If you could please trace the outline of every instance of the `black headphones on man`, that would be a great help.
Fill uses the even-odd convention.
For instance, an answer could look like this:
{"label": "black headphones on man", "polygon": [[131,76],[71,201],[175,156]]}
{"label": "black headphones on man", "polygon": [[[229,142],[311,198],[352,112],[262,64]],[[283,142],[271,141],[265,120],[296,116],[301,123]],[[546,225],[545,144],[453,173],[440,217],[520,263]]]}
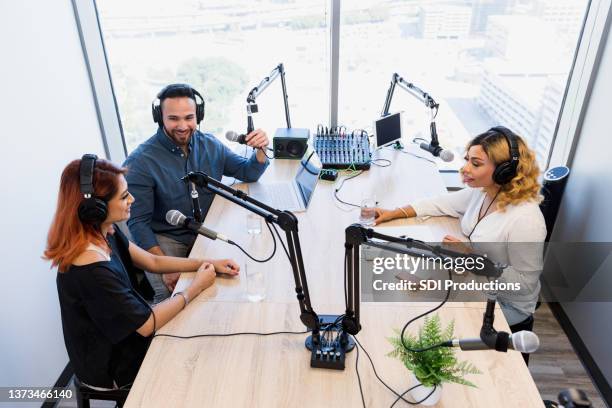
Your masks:
{"label": "black headphones on man", "polygon": [[[196,103],[196,121],[198,125],[204,119],[205,109],[205,103],[203,98],[200,93],[189,85],[177,83],[178,84],[171,84],[165,87],[158,93],[156,98],[152,103],[152,114],[154,122],[163,128],[163,119],[161,107],[161,101],[166,98],[171,91],[181,90],[185,90],[189,95]],[[199,98],[199,101],[195,98]]]}
{"label": "black headphones on man", "polygon": [[83,199],[78,208],[78,214],[79,218],[83,223],[92,224],[100,224],[106,219],[108,212],[107,202],[100,198],[94,196],[93,177],[96,162],[98,158],[95,154],[86,154],[82,156],[80,164],[80,190],[83,195]]}
{"label": "black headphones on man", "polygon": [[509,145],[510,156],[510,160],[498,164],[495,169],[492,176],[494,182],[499,185],[503,185],[509,183],[516,176],[520,156],[519,153],[518,143],[516,134],[506,127],[501,126],[497,126],[490,129],[489,132],[495,132],[503,135],[506,139]]}

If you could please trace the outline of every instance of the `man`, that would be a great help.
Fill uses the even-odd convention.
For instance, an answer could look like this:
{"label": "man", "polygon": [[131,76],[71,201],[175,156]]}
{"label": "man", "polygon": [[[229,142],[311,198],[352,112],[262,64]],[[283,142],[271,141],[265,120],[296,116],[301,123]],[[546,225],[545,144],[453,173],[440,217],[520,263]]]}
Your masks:
{"label": "man", "polygon": [[[187,215],[192,215],[191,186],[179,179],[191,171],[202,171],[220,181],[223,175],[234,177],[246,182],[257,181],[269,164],[265,152],[269,142],[265,132],[258,129],[246,135],[246,144],[256,149],[249,159],[236,154],[212,135],[200,132],[197,127],[204,116],[204,101],[199,93],[186,84],[171,84],[158,93],[159,105],[153,104],[153,118],[159,126],[157,133],[140,145],[131,153],[124,164],[129,170],[126,176],[130,192],[135,198],[128,225],[134,240],[141,247],[156,255],[187,256],[196,238],[196,234],[183,228],[169,225],[164,218],[168,210],[175,209]],[[162,275],[146,273],[155,291],[155,303],[169,297],[179,277],[179,273]],[[215,195],[198,187],[199,199],[203,217],[208,211]]]}

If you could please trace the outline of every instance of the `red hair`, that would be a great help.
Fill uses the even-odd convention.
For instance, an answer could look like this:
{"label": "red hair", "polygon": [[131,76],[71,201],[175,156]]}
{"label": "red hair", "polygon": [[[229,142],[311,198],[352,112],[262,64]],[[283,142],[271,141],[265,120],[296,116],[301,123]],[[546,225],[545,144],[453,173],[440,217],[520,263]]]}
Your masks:
{"label": "red hair", "polygon": [[[62,173],[56,211],[48,233],[46,249],[43,258],[52,261],[52,267],[57,266],[60,272],[65,272],[75,259],[79,255],[85,250],[89,242],[107,248],[107,244],[97,225],[82,222],[78,215],[78,208],[84,198],[80,190],[80,168],[81,160],[79,159],[68,164]],[[109,161],[102,159],[97,159],[95,165],[93,177],[94,196],[107,202],[117,194],[118,186],[118,177],[126,173],[127,169],[119,167]]]}

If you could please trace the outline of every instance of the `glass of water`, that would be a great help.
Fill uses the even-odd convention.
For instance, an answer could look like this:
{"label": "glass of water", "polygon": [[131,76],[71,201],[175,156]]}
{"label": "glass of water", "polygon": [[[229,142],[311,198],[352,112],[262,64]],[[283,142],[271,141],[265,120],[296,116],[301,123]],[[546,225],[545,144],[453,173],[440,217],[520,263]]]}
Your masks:
{"label": "glass of water", "polygon": [[251,264],[247,263],[244,267],[243,277],[246,275],[247,299],[252,302],[259,302],[266,298],[266,291],[265,276],[263,270],[263,265],[257,264]]}
{"label": "glass of water", "polygon": [[247,232],[251,235],[256,235],[261,233],[262,229],[262,218],[258,215],[253,213],[249,213],[248,215],[247,213]]}
{"label": "glass of water", "polygon": [[375,208],[376,206],[376,202],[375,198],[369,197],[365,198],[361,201],[360,212],[360,216],[359,221],[362,225],[366,226],[370,226],[374,225],[374,222],[376,214]]}

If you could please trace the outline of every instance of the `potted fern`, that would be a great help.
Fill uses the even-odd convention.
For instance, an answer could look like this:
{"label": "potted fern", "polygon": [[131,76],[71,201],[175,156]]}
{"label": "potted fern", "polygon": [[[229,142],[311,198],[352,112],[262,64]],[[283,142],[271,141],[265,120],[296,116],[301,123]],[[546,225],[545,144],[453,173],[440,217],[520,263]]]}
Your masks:
{"label": "potted fern", "polygon": [[[399,359],[411,372],[412,379],[411,384],[417,386],[411,390],[411,396],[419,403],[426,406],[435,405],[441,397],[442,383],[456,383],[476,387],[473,383],[463,378],[468,374],[481,374],[479,370],[470,363],[465,361],[459,362],[455,356],[454,349],[449,347],[438,347],[422,352],[415,352],[407,350],[400,338],[400,332],[396,329],[396,336],[388,339],[395,348],[388,355]],[[410,334],[404,334],[404,342],[408,348],[413,350],[426,348],[452,339],[454,328],[454,319],[446,328],[442,328],[439,316],[437,314],[431,317],[425,317],[424,325],[419,329],[418,337]]]}

